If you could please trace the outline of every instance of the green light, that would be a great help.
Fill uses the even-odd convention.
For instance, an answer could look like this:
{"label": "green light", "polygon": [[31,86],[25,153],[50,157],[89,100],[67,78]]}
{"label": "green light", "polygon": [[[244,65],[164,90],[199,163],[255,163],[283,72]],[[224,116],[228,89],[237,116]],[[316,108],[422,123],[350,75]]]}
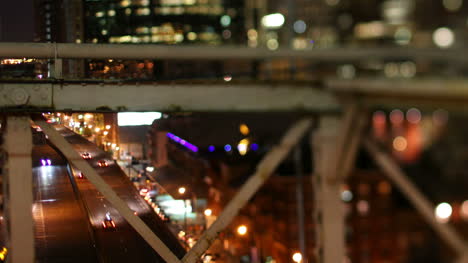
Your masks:
{"label": "green light", "polygon": [[227,15],[223,15],[220,20],[221,25],[225,27],[228,27],[231,23],[231,17]]}

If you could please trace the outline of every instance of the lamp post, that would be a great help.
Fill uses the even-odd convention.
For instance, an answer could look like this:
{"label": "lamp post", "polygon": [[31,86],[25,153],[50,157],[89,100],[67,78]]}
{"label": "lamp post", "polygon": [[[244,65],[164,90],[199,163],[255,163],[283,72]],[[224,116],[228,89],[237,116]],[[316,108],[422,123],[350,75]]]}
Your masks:
{"label": "lamp post", "polygon": [[247,234],[247,226],[243,225],[239,225],[241,226],[238,226],[237,231],[237,233],[241,236],[243,236]]}
{"label": "lamp post", "polygon": [[302,261],[302,254],[299,252],[295,252],[297,253],[294,253],[292,257],[293,261],[297,263],[301,263]]}
{"label": "lamp post", "polygon": [[185,192],[186,192],[186,188],[184,187],[180,187],[178,190],[179,194],[184,198],[182,198],[184,203],[184,230],[185,234],[184,237],[186,243],[187,241],[187,211],[186,200],[184,196]]}

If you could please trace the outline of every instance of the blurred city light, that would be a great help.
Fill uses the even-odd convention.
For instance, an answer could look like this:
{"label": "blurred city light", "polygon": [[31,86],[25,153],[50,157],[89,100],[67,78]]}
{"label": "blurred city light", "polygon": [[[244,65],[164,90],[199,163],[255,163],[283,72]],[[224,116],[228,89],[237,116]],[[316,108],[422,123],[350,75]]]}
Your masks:
{"label": "blurred city light", "polygon": [[275,50],[278,49],[279,45],[279,43],[277,39],[276,38],[272,38],[267,40],[267,48],[271,50]]}
{"label": "blurred city light", "polygon": [[301,34],[305,32],[307,27],[306,23],[302,20],[298,20],[294,23],[293,27],[295,32],[299,34]]}
{"label": "blurred city light", "polygon": [[254,151],[257,151],[259,149],[259,145],[255,143],[254,143],[250,145],[250,149]]}
{"label": "blurred city light", "polygon": [[406,114],[407,121],[413,124],[416,124],[420,122],[421,120],[421,113],[418,109],[414,108],[412,108],[408,110]]}
{"label": "blurred city light", "polygon": [[223,15],[220,19],[220,24],[224,27],[228,27],[231,23],[231,17],[227,15]]}
{"label": "blurred city light", "polygon": [[297,253],[294,253],[292,257],[293,261],[298,263],[302,262],[302,254],[299,252],[295,252]]}
{"label": "blurred city light", "polygon": [[465,200],[462,204],[460,208],[460,214],[462,219],[466,221],[468,221],[468,200]]}
{"label": "blurred city light", "polygon": [[245,135],[245,136],[249,134],[250,131],[247,125],[246,124],[242,124],[239,126],[239,130],[241,134]]}
{"label": "blurred city light", "polygon": [[232,76],[230,75],[226,75],[223,77],[224,81],[228,82],[232,80]]}
{"label": "blurred city light", "polygon": [[245,155],[247,153],[249,144],[249,140],[247,139],[242,139],[239,143],[237,147],[238,150],[240,155]]}
{"label": "blurred city light", "polygon": [[341,197],[342,201],[346,202],[350,202],[353,198],[353,195],[351,191],[349,190],[345,190],[341,192]]}
{"label": "blurred city light", "polygon": [[173,141],[179,144],[193,152],[198,152],[198,147],[179,137],[169,132],[166,134],[168,138],[169,138]]}
{"label": "blurred city light", "polygon": [[370,209],[368,201],[364,200],[361,200],[357,202],[357,210],[360,215],[363,216],[367,215],[369,213],[369,209]]}
{"label": "blurred city light", "polygon": [[186,192],[186,188],[184,187],[180,187],[178,190],[179,194],[184,194]]}
{"label": "blurred city light", "polygon": [[212,214],[212,210],[211,209],[207,209],[204,211],[204,215],[207,216],[211,216]]}
{"label": "blurred city light", "polygon": [[278,13],[273,13],[275,14],[270,14],[263,17],[261,21],[264,27],[273,29],[281,27],[284,24],[285,20],[284,16],[282,14]]}
{"label": "blurred city light", "polygon": [[401,152],[406,150],[408,144],[406,139],[402,136],[397,136],[393,141],[393,147],[396,151],[400,151]]}
{"label": "blurred city light", "polygon": [[121,126],[136,126],[147,125],[151,125],[155,119],[160,119],[162,115],[160,112],[122,112],[117,114],[118,120],[118,125]]}
{"label": "blurred city light", "polygon": [[247,232],[247,226],[243,225],[239,225],[241,226],[238,226],[237,231],[238,234],[242,236],[246,234]]}
{"label": "blurred city light", "polygon": [[441,203],[435,207],[435,215],[438,222],[443,223],[447,223],[449,220],[452,214],[452,208],[450,204],[443,202],[445,203]]}
{"label": "blurred city light", "polygon": [[226,152],[230,152],[232,150],[232,146],[228,144],[227,143],[224,147],[224,149]]}
{"label": "blurred city light", "polygon": [[463,0],[443,0],[443,4],[444,8],[445,8],[449,11],[454,12],[459,11],[463,4]]}
{"label": "blurred city light", "polygon": [[402,123],[404,119],[404,115],[402,111],[398,109],[394,109],[396,110],[392,110],[390,114],[390,122],[391,120],[392,124],[397,125],[402,124]]}
{"label": "blurred city light", "polygon": [[452,46],[454,44],[455,40],[455,36],[452,30],[448,28],[444,27],[442,27],[434,31],[433,36],[433,40],[436,45],[441,48],[448,48]]}
{"label": "blurred city light", "polygon": [[338,68],[337,72],[339,76],[345,79],[351,79],[355,77],[356,75],[356,69],[353,65],[349,64],[345,64],[347,65],[343,65]]}

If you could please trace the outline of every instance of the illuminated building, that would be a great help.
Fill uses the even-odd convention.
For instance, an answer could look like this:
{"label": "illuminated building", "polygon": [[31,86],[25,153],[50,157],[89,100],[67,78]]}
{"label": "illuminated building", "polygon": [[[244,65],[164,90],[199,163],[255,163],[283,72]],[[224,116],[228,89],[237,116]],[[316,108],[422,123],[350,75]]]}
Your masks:
{"label": "illuminated building", "polygon": [[23,58],[25,59],[0,59],[0,77],[5,78],[15,78],[19,77],[26,78],[34,78],[35,74],[36,60]]}
{"label": "illuminated building", "polygon": [[[35,34],[34,41],[41,42],[74,43],[82,43],[84,39],[84,31],[83,10],[82,1],[39,0],[34,0],[35,12]],[[64,78],[77,78],[85,76],[85,67],[84,60],[76,59],[64,59],[62,62],[62,73]],[[42,63],[36,65],[36,78],[42,78],[53,77],[53,66],[52,62],[43,61]]]}
{"label": "illuminated building", "polygon": [[[206,207],[211,209],[210,222],[218,216],[240,187],[255,170],[255,166],[268,148],[277,142],[290,119],[280,114],[271,120],[268,114],[263,115],[263,121],[253,121],[253,116],[221,114],[216,119],[216,114],[189,114],[182,116],[173,116],[155,121],[149,135],[152,164],[162,170],[167,182],[172,178],[186,177],[184,185],[203,188],[207,199]],[[346,216],[346,251],[350,262],[367,262],[371,263],[388,262],[396,263],[419,262],[410,260],[426,256],[417,253],[427,250],[435,240],[428,225],[424,223],[418,213],[400,195],[392,186],[386,177],[375,168],[366,155],[360,154],[357,163],[357,168],[345,183],[341,196]],[[300,249],[300,233],[303,228],[306,251],[303,256],[311,262],[316,262],[316,222],[313,216],[314,209],[313,176],[309,176],[313,167],[304,167],[305,174],[302,179],[304,216],[304,227],[298,222],[297,180],[291,159],[287,159],[251,199],[211,248],[209,253],[220,255],[224,260],[230,258],[247,258],[253,262],[263,262],[274,259],[278,262],[291,262],[291,256]],[[240,142],[244,136],[251,139],[250,148],[246,155],[241,155],[236,143]],[[460,218],[461,203],[453,205],[454,213],[453,218]],[[303,148],[304,160],[311,159],[308,145],[304,142]],[[244,224],[248,230],[244,235],[238,235],[237,228]],[[436,259],[439,249],[429,249],[428,255]],[[181,179],[177,179],[172,188],[180,185]],[[409,121],[419,120],[409,113]],[[254,152],[251,147],[253,143],[257,143]],[[377,124],[382,125],[382,121],[376,118]],[[177,168],[179,172],[169,171]],[[311,164],[305,161],[306,166]],[[414,146],[408,145],[408,149]]]}
{"label": "illuminated building", "polygon": [[[201,0],[184,1],[180,0],[111,0],[95,1],[85,0],[84,4],[85,14],[85,42],[89,43],[162,44],[202,44],[217,45],[223,43],[238,43],[244,37],[243,1]],[[203,77],[206,67],[217,68],[216,64],[210,63],[202,63],[197,66],[192,65],[184,70],[174,70],[181,67],[175,62],[151,61],[126,61],[116,60],[100,61],[96,60],[89,63],[89,74],[95,78],[109,78],[114,77],[123,78],[144,79],[176,77],[181,79],[180,71],[190,71],[192,76]]]}

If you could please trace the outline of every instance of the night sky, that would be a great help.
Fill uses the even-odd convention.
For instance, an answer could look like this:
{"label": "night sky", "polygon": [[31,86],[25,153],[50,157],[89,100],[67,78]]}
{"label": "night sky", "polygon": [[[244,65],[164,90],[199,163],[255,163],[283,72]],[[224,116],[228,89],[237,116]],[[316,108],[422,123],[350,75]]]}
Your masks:
{"label": "night sky", "polygon": [[0,7],[0,41],[5,42],[28,42],[33,41],[34,35],[34,23],[33,0],[2,0]]}

